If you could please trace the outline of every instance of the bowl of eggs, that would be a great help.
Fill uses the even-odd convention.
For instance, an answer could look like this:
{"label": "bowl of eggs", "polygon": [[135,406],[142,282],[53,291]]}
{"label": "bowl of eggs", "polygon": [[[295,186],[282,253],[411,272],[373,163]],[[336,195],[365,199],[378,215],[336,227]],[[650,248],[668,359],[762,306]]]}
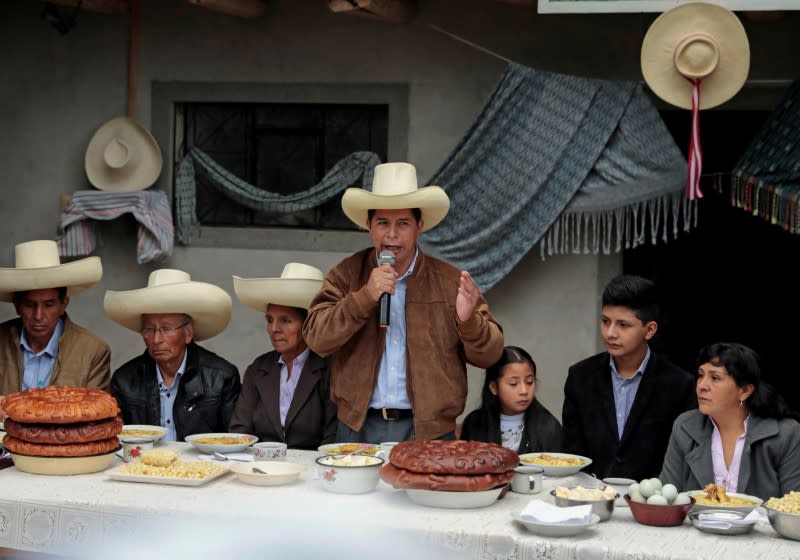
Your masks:
{"label": "bowl of eggs", "polygon": [[673,484],[663,484],[658,478],[650,478],[630,485],[624,498],[628,505],[635,520],[641,524],[661,527],[682,525],[689,511],[696,501],[686,493],[679,493]]}

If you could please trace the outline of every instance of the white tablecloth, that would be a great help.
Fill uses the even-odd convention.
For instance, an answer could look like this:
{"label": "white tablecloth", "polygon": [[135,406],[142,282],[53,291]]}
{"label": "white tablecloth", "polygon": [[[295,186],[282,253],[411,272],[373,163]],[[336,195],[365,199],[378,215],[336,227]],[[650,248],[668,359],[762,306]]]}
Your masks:
{"label": "white tablecloth", "polygon": [[[768,524],[757,526],[749,535],[720,536],[699,532],[686,520],[682,526],[667,528],[648,527],[636,523],[627,507],[617,507],[610,519],[573,538],[548,538],[535,535],[511,520],[511,512],[522,510],[530,499],[550,499],[549,490],[564,479],[545,479],[545,492],[533,495],[509,494],[489,507],[467,510],[429,508],[413,504],[404,493],[380,482],[375,492],[362,495],[338,495],[325,491],[315,477],[314,452],[289,450],[287,460],[310,465],[300,482],[286,486],[260,487],[242,484],[232,473],[198,487],[122,482],[109,479],[106,473],[62,477],[31,475],[11,467],[0,471],[0,547],[78,556],[84,558],[107,558],[111,549],[117,559],[151,557],[153,553],[169,551],[169,558],[313,558],[317,560],[368,558],[414,560],[418,558],[596,560],[692,559],[797,559],[800,555],[800,543],[780,538]],[[187,443],[169,443],[187,459],[198,455]]]}

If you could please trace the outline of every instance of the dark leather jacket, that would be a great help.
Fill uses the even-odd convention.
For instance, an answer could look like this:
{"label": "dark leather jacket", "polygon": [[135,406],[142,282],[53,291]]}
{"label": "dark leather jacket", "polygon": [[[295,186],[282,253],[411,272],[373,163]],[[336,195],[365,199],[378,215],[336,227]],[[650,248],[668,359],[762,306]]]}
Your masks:
{"label": "dark leather jacket", "polygon": [[[177,439],[181,442],[186,436],[198,433],[226,432],[240,392],[241,382],[237,367],[222,358],[192,342],[187,347],[187,356],[185,372],[181,377],[173,410],[173,416]],[[146,351],[141,355],[127,362],[114,372],[111,382],[111,392],[118,401],[125,424],[137,424],[160,425],[160,400],[155,362]]]}

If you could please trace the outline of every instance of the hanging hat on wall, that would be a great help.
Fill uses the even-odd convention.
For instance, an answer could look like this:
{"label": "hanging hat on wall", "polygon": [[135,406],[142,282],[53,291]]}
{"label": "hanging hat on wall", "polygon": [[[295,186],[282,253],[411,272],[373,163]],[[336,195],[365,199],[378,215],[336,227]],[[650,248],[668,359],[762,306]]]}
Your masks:
{"label": "hanging hat on wall", "polygon": [[99,257],[90,257],[67,263],[61,264],[56,242],[49,240],[36,240],[15,245],[15,268],[0,268],[0,301],[11,302],[14,292],[65,287],[69,296],[82,292],[98,282],[102,277],[102,265]]}
{"label": "hanging hat on wall", "polygon": [[312,266],[294,262],[285,264],[280,278],[243,278],[233,275],[234,290],[236,295],[241,302],[264,313],[268,305],[273,304],[308,309],[309,304],[322,287],[324,279],[323,273],[318,269]]}
{"label": "hanging hat on wall", "polygon": [[346,189],[341,202],[343,211],[348,218],[360,227],[367,229],[368,210],[373,209],[388,210],[395,209],[420,208],[423,221],[423,231],[427,231],[439,223],[446,215],[449,209],[449,199],[442,187],[434,186],[418,187],[415,166],[409,163],[398,162],[377,165],[374,169],[373,181],[371,192],[361,188],[350,188]]}
{"label": "hanging hat on wall", "polygon": [[198,341],[209,339],[223,331],[231,320],[232,302],[230,295],[220,287],[208,283],[192,281],[190,275],[184,271],[172,269],[159,269],[150,273],[147,287],[128,291],[107,291],[104,298],[104,311],[109,318],[120,325],[136,332],[141,331],[141,314],[186,313],[193,318],[194,339]]}
{"label": "hanging hat on wall", "polygon": [[117,117],[105,123],[95,132],[88,145],[85,157],[85,170],[90,183],[100,190],[113,191],[137,191],[150,187],[159,177],[162,166],[162,156],[159,146],[149,131],[135,120],[128,117]]}
{"label": "hanging hat on wall", "polygon": [[692,106],[692,80],[702,80],[700,109],[707,109],[720,105],[734,96],[744,84],[748,76],[750,57],[749,42],[743,25],[735,14],[722,6],[707,3],[695,2],[680,5],[660,15],[652,24],[645,35],[641,50],[641,66],[644,79],[655,94],[669,103],[689,110]]}
{"label": "hanging hat on wall", "polygon": [[668,103],[692,111],[691,133],[688,156],[687,197],[691,200],[703,198],[700,183],[702,172],[702,151],[700,145],[699,111],[717,106],[729,100],[741,89],[747,79],[749,68],[749,43],[743,25],[733,12],[718,5],[700,2],[679,5],[661,14],[648,29],[641,48],[641,65],[643,77],[653,92]]}

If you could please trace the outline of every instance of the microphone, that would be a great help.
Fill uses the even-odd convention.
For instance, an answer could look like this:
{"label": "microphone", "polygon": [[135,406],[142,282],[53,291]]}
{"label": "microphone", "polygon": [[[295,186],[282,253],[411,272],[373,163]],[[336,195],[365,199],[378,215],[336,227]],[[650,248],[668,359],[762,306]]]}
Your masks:
{"label": "microphone", "polygon": [[[379,328],[386,328],[389,326],[390,306],[390,294],[383,292],[379,299]],[[380,253],[378,258],[379,266],[386,264],[394,267],[395,261],[395,255],[391,251],[385,250]]]}

